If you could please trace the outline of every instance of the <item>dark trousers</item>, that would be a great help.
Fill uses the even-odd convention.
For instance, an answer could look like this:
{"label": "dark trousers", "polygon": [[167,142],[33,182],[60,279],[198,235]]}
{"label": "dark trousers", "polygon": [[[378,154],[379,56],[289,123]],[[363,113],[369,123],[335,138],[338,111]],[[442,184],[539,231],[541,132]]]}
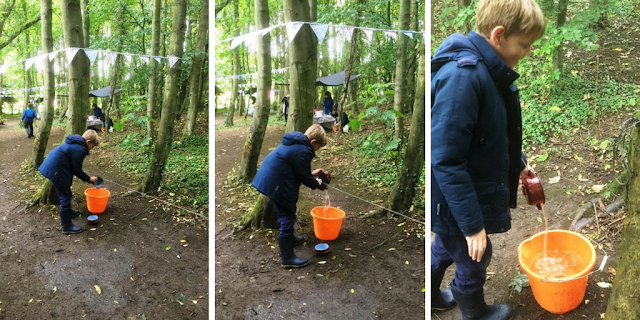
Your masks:
{"label": "dark trousers", "polygon": [[54,183],[54,187],[59,197],[60,201],[60,211],[61,213],[67,210],[71,210],[71,205],[72,193],[70,187],[64,187],[56,186]]}
{"label": "dark trousers", "polygon": [[487,239],[487,247],[483,256],[480,262],[473,261],[469,255],[465,236],[461,235],[447,236],[436,235],[434,240],[431,245],[431,272],[434,273],[442,272],[455,261],[456,267],[454,278],[451,283],[451,288],[463,294],[472,294],[483,288],[486,277],[486,270],[491,259],[492,251],[492,245],[488,236]]}
{"label": "dark trousers", "polygon": [[33,121],[25,121],[24,124],[25,129],[29,137],[33,135]]}
{"label": "dark trousers", "polygon": [[279,205],[275,202],[273,202],[276,211],[278,216],[278,220],[280,224],[280,232],[279,237],[281,238],[289,236],[294,234],[294,226],[296,219],[295,209],[292,210],[281,205]]}
{"label": "dark trousers", "polygon": [[283,114],[285,119],[285,125],[287,123],[288,115],[287,114]]}

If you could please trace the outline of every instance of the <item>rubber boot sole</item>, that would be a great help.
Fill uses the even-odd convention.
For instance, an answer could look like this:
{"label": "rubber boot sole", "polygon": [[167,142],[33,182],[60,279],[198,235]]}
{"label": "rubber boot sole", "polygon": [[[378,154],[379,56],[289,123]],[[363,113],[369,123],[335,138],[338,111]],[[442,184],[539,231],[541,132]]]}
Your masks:
{"label": "rubber boot sole", "polygon": [[282,266],[281,264],[282,268],[288,269],[286,268],[301,268],[306,266],[310,263],[307,262],[306,263],[299,265],[288,265],[282,264]]}

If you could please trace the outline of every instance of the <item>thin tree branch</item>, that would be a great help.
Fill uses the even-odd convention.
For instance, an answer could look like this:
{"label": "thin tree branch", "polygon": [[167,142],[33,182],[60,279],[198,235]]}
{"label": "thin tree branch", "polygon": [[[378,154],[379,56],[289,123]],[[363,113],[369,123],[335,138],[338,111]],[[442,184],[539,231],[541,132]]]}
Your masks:
{"label": "thin tree branch", "polygon": [[216,3],[215,10],[215,14],[216,14],[220,11],[224,9],[231,1],[229,0],[223,0],[218,3]]}
{"label": "thin tree branch", "polygon": [[40,21],[41,18],[38,14],[38,17],[27,23],[21,28],[13,34],[7,38],[7,40],[1,43],[0,44],[0,50],[1,50],[12,42],[17,36],[30,27],[36,23]]}

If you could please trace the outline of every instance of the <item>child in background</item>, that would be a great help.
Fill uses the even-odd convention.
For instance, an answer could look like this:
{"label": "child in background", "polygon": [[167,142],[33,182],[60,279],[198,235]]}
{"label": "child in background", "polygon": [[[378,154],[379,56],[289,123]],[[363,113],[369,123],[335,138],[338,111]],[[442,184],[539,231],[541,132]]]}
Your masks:
{"label": "child in background", "polygon": [[[483,288],[492,254],[492,246],[487,234],[505,232],[511,228],[509,207],[515,208],[518,185],[521,176],[528,173],[521,160],[522,122],[518,90],[513,83],[519,76],[513,69],[521,59],[530,54],[532,44],[544,34],[545,22],[541,8],[532,0],[480,0],[477,6],[477,33],[471,31],[467,37],[457,33],[445,39],[431,60],[431,229],[436,235],[431,245],[431,302],[433,310],[445,310],[459,305],[463,320],[480,319],[511,319],[515,313],[514,308],[506,304],[486,305]],[[457,266],[450,290],[439,289],[446,270],[453,262]]]}
{"label": "child in background", "polygon": [[33,137],[33,122],[36,117],[36,114],[33,108],[33,104],[29,102],[27,109],[23,112],[21,120],[24,121],[24,126],[29,138]]}
{"label": "child in background", "polygon": [[325,132],[321,125],[315,124],[307,129],[305,133],[295,131],[285,134],[282,139],[282,143],[266,156],[251,184],[261,193],[269,197],[274,205],[280,225],[280,232],[278,240],[281,256],[281,263],[284,268],[303,267],[309,263],[307,259],[296,256],[293,249],[294,245],[302,244],[305,239],[301,236],[294,236],[294,224],[296,220],[296,205],[298,201],[300,184],[303,184],[312,189],[326,190],[326,186],[318,176],[322,169],[311,171],[311,161],[316,156],[315,152],[327,144]]}

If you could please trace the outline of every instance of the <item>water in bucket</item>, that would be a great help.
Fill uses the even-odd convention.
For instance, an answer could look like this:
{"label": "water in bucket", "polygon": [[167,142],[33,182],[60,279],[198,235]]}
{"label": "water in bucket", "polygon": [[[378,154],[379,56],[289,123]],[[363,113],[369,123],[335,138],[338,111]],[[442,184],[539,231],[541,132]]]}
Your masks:
{"label": "water in bucket", "polygon": [[560,250],[553,250],[546,253],[540,253],[533,261],[535,260],[534,271],[544,278],[548,279],[557,278],[570,277],[575,275],[583,269],[585,264],[584,259],[576,253],[568,250],[558,251]]}

